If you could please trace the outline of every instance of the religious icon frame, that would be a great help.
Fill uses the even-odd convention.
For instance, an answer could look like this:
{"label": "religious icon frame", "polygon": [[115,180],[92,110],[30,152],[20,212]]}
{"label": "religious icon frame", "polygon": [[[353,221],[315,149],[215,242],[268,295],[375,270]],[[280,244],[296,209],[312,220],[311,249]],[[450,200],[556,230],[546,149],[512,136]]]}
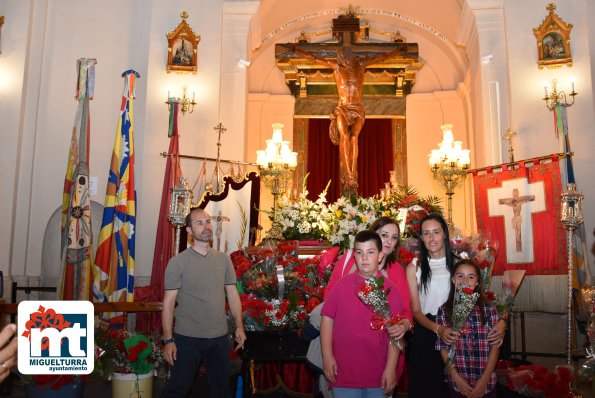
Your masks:
{"label": "religious icon frame", "polygon": [[538,63],[538,68],[541,69],[545,67],[550,68],[556,68],[565,65],[571,67],[573,62],[571,53],[570,40],[570,35],[573,25],[566,22],[555,13],[556,7],[552,2],[546,8],[549,13],[538,27],[533,28],[533,32],[536,38],[537,43]]}
{"label": "religious icon frame", "polygon": [[168,73],[172,71],[179,73],[197,73],[198,44],[200,43],[201,35],[196,35],[192,29],[186,21],[189,15],[185,10],[179,16],[183,19],[174,30],[166,34],[168,45],[168,53],[166,69]]}

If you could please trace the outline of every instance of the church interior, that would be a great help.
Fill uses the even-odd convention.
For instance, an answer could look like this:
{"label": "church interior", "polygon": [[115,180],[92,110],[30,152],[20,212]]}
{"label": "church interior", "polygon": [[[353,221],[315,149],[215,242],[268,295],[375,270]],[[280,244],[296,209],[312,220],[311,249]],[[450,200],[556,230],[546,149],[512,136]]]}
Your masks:
{"label": "church interior", "polygon": [[[348,2],[339,0],[310,1],[254,0],[169,1],[159,0],[4,0],[0,2],[0,162],[0,181],[7,190],[0,213],[0,261],[3,303],[56,298],[63,278],[63,203],[70,148],[77,131],[85,125],[88,141],[77,150],[87,153],[88,197],[86,214],[95,250],[101,243],[102,218],[108,201],[115,133],[121,129],[123,103],[130,107],[126,120],[134,131],[133,163],[135,196],[126,198],[112,192],[111,205],[135,201],[133,280],[135,288],[149,286],[155,281],[156,247],[168,239],[169,250],[187,237],[167,221],[169,191],[183,175],[194,207],[251,173],[257,177],[242,204],[250,217],[249,232],[222,239],[236,230],[239,216],[214,207],[216,248],[227,253],[263,242],[280,205],[298,197],[307,176],[308,197],[314,202],[330,180],[327,193],[329,204],[352,192],[363,197],[387,198],[396,187],[410,187],[421,196],[437,197],[445,218],[452,222],[451,238],[498,228],[500,272],[497,267],[491,282],[495,290],[503,283],[503,269],[527,271],[510,317],[509,349],[522,359],[553,369],[572,353],[575,367],[585,359],[585,328],[594,312],[579,296],[590,289],[595,258],[595,185],[593,181],[595,137],[595,3],[588,0],[441,0]],[[338,79],[338,48],[348,44],[369,57],[400,49],[401,53],[377,61],[366,69],[361,94],[366,119],[359,136],[358,183],[349,185],[348,149],[331,144],[327,134],[342,88]],[[283,174],[285,189],[273,195],[264,158],[268,141],[280,132],[290,154],[290,172]],[[455,175],[442,173],[442,159],[437,157],[445,136],[456,141],[468,160],[447,160],[459,171]],[[93,60],[87,70],[85,122],[80,123],[81,64]],[[574,217],[580,201],[580,223],[562,223],[564,217]],[[58,287],[52,290],[15,291],[15,287]],[[346,15],[357,27],[340,27],[337,21]],[[296,52],[297,47],[322,59],[317,61]],[[575,183],[575,189],[567,202],[568,183]]]}

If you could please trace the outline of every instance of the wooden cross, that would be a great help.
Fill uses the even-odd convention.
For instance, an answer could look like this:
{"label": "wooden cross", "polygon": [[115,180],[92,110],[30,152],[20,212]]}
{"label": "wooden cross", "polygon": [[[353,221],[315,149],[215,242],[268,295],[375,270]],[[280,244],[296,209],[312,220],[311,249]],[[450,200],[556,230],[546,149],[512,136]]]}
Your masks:
{"label": "wooden cross", "polygon": [[[372,43],[362,43],[356,42],[356,33],[359,33],[360,29],[359,19],[352,12],[333,20],[332,30],[333,36],[339,41],[336,43],[310,43],[306,42],[290,43],[279,43],[275,45],[276,59],[287,57],[302,59],[292,52],[292,48],[299,48],[307,52],[315,54],[319,57],[331,60],[335,60],[339,49],[343,47],[351,47],[353,54],[370,57],[387,53],[399,48],[406,48],[400,58],[410,58],[417,59],[418,55],[418,47],[417,43],[400,43],[394,42]],[[322,68],[325,66],[316,65]]]}

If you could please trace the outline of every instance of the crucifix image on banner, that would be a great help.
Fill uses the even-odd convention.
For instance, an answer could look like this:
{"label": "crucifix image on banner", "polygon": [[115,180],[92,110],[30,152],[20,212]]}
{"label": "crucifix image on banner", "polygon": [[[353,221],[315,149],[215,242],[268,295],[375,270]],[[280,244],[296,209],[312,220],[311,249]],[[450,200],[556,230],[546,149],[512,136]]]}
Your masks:
{"label": "crucifix image on banner", "polygon": [[532,215],[546,210],[544,186],[542,181],[531,183],[525,178],[503,181],[501,187],[488,189],[489,217],[503,216],[504,226],[507,263],[530,263],[534,261],[534,244]]}
{"label": "crucifix image on banner", "polygon": [[[223,215],[223,211],[219,210],[217,216],[211,216],[212,223],[214,223],[216,227],[215,230],[216,246],[215,246],[217,250],[221,250],[221,241],[223,229],[223,221],[230,221],[229,217]],[[227,254],[228,247],[228,243],[229,242],[225,241],[225,251]]]}

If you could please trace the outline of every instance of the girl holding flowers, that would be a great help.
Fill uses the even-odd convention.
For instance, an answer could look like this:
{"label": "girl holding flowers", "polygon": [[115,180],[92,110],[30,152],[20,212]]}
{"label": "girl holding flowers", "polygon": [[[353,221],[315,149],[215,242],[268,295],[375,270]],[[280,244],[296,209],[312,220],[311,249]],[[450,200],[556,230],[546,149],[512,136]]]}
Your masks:
{"label": "girl holding flowers", "polygon": [[[452,273],[450,294],[448,299],[438,311],[437,322],[444,327],[454,327],[461,332],[452,347],[438,338],[435,345],[446,365],[444,372],[448,374],[450,397],[455,398],[464,397],[469,398],[496,397],[495,382],[496,384],[495,366],[498,359],[499,347],[495,345],[489,345],[488,334],[498,321],[498,317],[496,309],[485,302],[481,288],[481,274],[479,266],[473,260],[462,260],[457,262]],[[456,319],[462,319],[459,325],[454,325]]]}
{"label": "girl holding flowers", "polygon": [[[441,397],[448,396],[448,386],[444,381],[444,365],[438,351],[435,350],[436,336],[449,346],[458,338],[459,334],[449,327],[436,322],[436,317],[438,310],[447,299],[450,291],[450,278],[455,262],[450,246],[450,238],[447,224],[442,216],[431,214],[421,219],[419,242],[420,254],[407,267],[406,273],[411,297],[411,305],[414,318],[416,322],[411,342],[409,346],[410,374],[409,398]],[[490,344],[500,345],[505,332],[506,322],[502,321],[489,331],[488,338]]]}

